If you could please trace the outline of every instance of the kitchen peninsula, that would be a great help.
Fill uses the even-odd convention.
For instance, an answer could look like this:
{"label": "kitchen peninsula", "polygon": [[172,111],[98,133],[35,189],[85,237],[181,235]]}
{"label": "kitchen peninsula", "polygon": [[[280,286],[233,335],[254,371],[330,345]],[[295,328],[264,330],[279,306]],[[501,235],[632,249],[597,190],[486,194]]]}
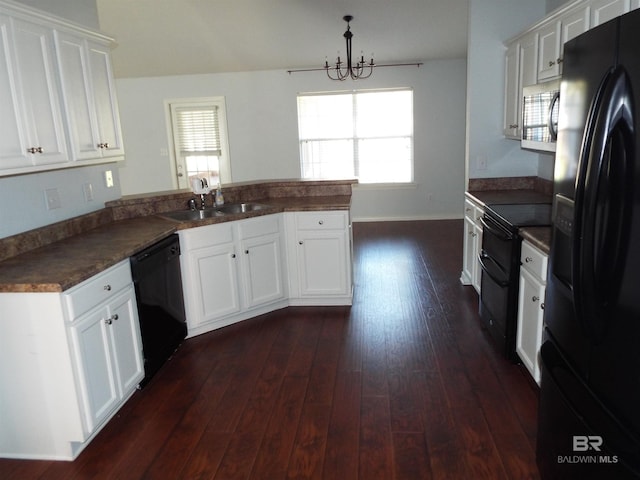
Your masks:
{"label": "kitchen peninsula", "polygon": [[[266,208],[249,212],[215,216],[202,220],[181,222],[162,215],[170,211],[185,210],[192,193],[186,190],[128,197],[107,204],[103,210],[0,240],[0,318],[0,377],[3,385],[13,385],[12,390],[3,393],[3,410],[0,419],[0,456],[13,458],[74,459],[133,393],[143,374],[139,330],[128,257],[176,231],[184,243],[181,258],[190,336],[289,305],[349,305],[352,297],[350,199],[353,180],[334,181],[279,180],[223,185],[227,203],[258,202]],[[234,292],[237,310],[209,312],[216,290]],[[198,265],[224,265],[215,258],[224,258],[225,265],[233,265],[233,284],[228,291],[223,270],[198,269]],[[201,292],[203,286],[212,288],[212,297],[207,292],[201,315],[194,292]],[[274,286],[270,279],[277,279],[277,296],[261,295]],[[103,364],[104,378],[89,374]],[[278,271],[265,271],[265,265],[272,265]],[[331,290],[338,281],[340,291]],[[235,250],[225,250],[230,244]]]}

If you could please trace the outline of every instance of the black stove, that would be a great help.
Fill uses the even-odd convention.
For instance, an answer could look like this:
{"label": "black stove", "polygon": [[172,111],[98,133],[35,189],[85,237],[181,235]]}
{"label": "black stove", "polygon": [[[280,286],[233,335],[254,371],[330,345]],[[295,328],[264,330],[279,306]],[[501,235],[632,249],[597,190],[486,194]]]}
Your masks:
{"label": "black stove", "polygon": [[486,205],[484,215],[481,220],[483,227],[483,241],[478,260],[482,269],[479,311],[482,322],[497,344],[500,350],[506,357],[515,362],[519,361],[516,350],[517,307],[521,245],[522,240],[518,232],[520,227],[551,226],[551,204],[537,204],[494,204]]}
{"label": "black stove", "polygon": [[503,226],[509,229],[514,233],[517,233],[518,228],[522,227],[543,226],[552,226],[551,216],[552,204],[539,203],[537,204],[492,204],[486,205],[485,211]]}

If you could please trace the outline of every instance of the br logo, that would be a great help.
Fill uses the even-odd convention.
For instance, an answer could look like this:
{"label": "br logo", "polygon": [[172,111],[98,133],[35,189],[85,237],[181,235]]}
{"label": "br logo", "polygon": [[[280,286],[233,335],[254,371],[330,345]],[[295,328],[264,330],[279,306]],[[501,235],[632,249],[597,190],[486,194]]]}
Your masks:
{"label": "br logo", "polygon": [[573,435],[573,451],[578,452],[582,452],[591,450],[595,451],[599,451],[603,441],[601,436],[591,436]]}

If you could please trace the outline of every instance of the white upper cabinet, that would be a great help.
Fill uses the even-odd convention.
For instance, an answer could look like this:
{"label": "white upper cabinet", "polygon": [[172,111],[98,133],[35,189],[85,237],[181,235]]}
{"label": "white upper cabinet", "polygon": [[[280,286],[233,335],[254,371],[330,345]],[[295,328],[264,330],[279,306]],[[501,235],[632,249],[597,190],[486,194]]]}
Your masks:
{"label": "white upper cabinet", "polygon": [[561,32],[562,28],[562,21],[557,21],[543,27],[539,32],[539,50],[537,80],[540,81],[558,76],[560,73]]}
{"label": "white upper cabinet", "polygon": [[0,176],[77,166],[79,160],[88,163],[121,160],[124,154],[114,83],[110,60],[110,38],[29,7],[0,0],[0,120],[2,124],[0,131]]}
{"label": "white upper cabinet", "polygon": [[82,37],[62,32],[56,32],[56,46],[63,89],[63,97],[69,125],[69,136],[73,160],[84,160],[124,155],[119,117],[108,46],[103,46],[96,42],[91,42]]}
{"label": "white upper cabinet", "polygon": [[630,10],[630,0],[591,0],[589,3],[591,7],[591,28],[595,27],[627,12]]}
{"label": "white upper cabinet", "polygon": [[564,44],[590,29],[635,9],[640,8],[640,0],[574,0],[561,7],[539,22],[506,43],[507,50],[505,56],[505,96],[503,133],[506,138],[520,139],[522,91],[523,87],[559,77],[562,73],[562,68]]}
{"label": "white upper cabinet", "polygon": [[51,30],[34,23],[14,19],[0,14],[1,46],[0,99],[2,99],[2,127],[0,131],[0,169],[13,173],[19,173],[22,169],[67,161],[66,140],[62,118],[54,60],[53,39]]}

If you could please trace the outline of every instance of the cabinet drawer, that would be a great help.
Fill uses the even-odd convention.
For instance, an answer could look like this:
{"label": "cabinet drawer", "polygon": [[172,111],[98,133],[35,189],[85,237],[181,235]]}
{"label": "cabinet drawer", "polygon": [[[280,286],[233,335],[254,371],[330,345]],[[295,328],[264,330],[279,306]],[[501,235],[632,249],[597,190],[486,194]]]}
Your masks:
{"label": "cabinet drawer", "polygon": [[296,213],[296,225],[298,230],[312,230],[335,229],[345,229],[348,225],[347,215],[342,212],[303,212],[299,213]]}
{"label": "cabinet drawer", "polygon": [[236,222],[224,222],[226,223],[215,224],[181,230],[179,231],[180,243],[183,251],[191,250],[208,247],[214,245],[220,245],[233,242],[233,238],[232,225]]}
{"label": "cabinet drawer", "polygon": [[484,211],[483,207],[477,204],[471,200],[467,198],[465,200],[464,215],[470,219],[474,224],[480,224],[480,219],[483,215]]}
{"label": "cabinet drawer", "polygon": [[64,295],[69,313],[70,322],[92,308],[109,299],[125,287],[131,284],[132,280],[129,261],[128,259],[98,274],[70,289]]}
{"label": "cabinet drawer", "polygon": [[521,254],[521,263],[523,267],[544,283],[546,280],[548,256],[526,241],[523,240]]}
{"label": "cabinet drawer", "polygon": [[279,224],[280,215],[276,214],[272,214],[270,215],[261,216],[240,221],[238,225],[239,233],[241,239],[247,239],[269,234],[277,234],[280,230]]}

